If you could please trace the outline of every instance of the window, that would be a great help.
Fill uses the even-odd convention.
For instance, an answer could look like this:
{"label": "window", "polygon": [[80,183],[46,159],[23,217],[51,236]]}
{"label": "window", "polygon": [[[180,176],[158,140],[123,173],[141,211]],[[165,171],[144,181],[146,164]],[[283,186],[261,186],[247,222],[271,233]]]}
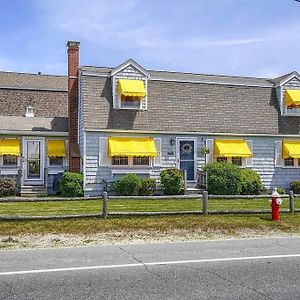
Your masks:
{"label": "window", "polygon": [[219,162],[226,162],[231,163],[233,164],[241,167],[245,165],[245,159],[244,159],[241,157],[217,157],[216,161]]}
{"label": "window", "polygon": [[11,155],[3,155],[3,166],[17,166],[18,159],[17,156]]}
{"label": "window", "polygon": [[121,107],[124,108],[140,108],[140,102],[141,98],[140,97],[128,96],[123,96],[122,94],[121,99]]}
{"label": "window", "polygon": [[133,165],[146,165],[146,166],[150,165],[150,161],[149,157],[133,157]]}
{"label": "window", "polygon": [[116,156],[112,157],[112,165],[123,165],[127,166],[128,164],[128,157],[126,156]]}
{"label": "window", "polygon": [[232,164],[239,166],[242,166],[242,157],[232,157]]}
{"label": "window", "polygon": [[137,156],[131,157],[133,156],[113,156],[111,160],[111,164],[114,166],[150,166],[151,164],[151,162],[150,157],[145,157]]}
{"label": "window", "polygon": [[49,157],[49,165],[52,166],[63,166],[63,157]]}
{"label": "window", "polygon": [[227,157],[217,157],[217,162],[227,162]]}

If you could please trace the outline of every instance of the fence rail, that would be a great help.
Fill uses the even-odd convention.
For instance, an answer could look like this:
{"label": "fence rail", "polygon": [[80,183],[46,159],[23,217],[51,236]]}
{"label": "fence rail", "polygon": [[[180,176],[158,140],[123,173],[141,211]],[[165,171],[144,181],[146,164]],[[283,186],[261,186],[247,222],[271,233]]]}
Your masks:
{"label": "fence rail", "polygon": [[[135,197],[131,196],[125,197],[112,196],[108,197],[107,192],[103,192],[102,198],[88,198],[68,199],[68,201],[73,200],[75,201],[96,200],[96,213],[53,215],[37,215],[33,216],[21,215],[4,215],[0,216],[0,220],[4,221],[37,220],[53,220],[79,218],[107,218],[111,216],[141,216],[174,215],[178,215],[197,214],[201,215],[218,214],[263,214],[271,212],[271,208],[266,209],[266,202],[262,199],[270,199],[270,195],[252,196],[225,196],[209,195],[204,190],[203,195],[191,196],[187,195],[175,196],[159,196],[153,197],[145,196],[143,197],[139,196]],[[299,199],[300,195],[294,195],[292,192],[288,195],[282,195],[281,198],[288,199],[288,206],[286,202],[280,211],[284,213],[291,213],[300,212]],[[54,199],[48,198],[47,201],[66,201],[67,199],[56,198]],[[298,197],[296,201],[297,205],[295,209],[295,197]],[[261,203],[254,202],[261,200]],[[247,201],[254,201],[252,204]],[[99,203],[99,210],[98,207],[97,200]]]}

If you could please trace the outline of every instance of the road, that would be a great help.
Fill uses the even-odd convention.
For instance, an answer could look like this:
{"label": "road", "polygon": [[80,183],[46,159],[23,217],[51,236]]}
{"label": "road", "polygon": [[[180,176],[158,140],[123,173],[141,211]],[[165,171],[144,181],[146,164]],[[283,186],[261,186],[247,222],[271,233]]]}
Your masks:
{"label": "road", "polygon": [[300,299],[300,238],[256,239],[213,241],[140,245],[106,246],[66,248],[0,251],[0,299],[286,299]]}

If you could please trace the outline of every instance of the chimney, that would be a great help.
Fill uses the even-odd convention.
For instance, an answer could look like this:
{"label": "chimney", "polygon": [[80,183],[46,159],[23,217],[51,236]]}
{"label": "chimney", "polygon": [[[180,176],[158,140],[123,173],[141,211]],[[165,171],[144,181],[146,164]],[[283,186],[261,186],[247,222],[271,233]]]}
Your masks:
{"label": "chimney", "polygon": [[69,133],[69,172],[80,172],[80,155],[78,143],[78,77],[79,55],[79,42],[73,41],[67,41],[68,55],[68,101]]}

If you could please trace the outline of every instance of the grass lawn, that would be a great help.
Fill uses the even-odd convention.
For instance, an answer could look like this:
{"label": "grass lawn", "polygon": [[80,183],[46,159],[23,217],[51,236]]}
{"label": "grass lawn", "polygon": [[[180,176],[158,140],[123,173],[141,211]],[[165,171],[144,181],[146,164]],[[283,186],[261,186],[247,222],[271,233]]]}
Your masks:
{"label": "grass lawn", "polygon": [[281,222],[272,222],[269,214],[263,215],[210,215],[206,216],[202,215],[154,216],[148,217],[134,217],[118,218],[112,217],[105,220],[101,218],[77,219],[62,220],[16,221],[0,221],[0,236],[13,236],[33,234],[81,234],[86,235],[104,233],[123,232],[124,236],[140,231],[149,231],[154,237],[156,233],[167,233],[173,231],[179,232],[184,231],[188,231],[192,233],[217,231],[220,234],[228,235],[245,230],[252,230],[265,233],[273,230],[288,233],[293,233],[300,234],[300,214],[281,214]]}
{"label": "grass lawn", "polygon": [[[63,215],[86,214],[92,214],[102,212],[102,201],[100,200],[63,201],[31,202],[6,202],[0,203],[0,216],[14,215],[17,216],[23,215],[24,216]],[[116,199],[111,199],[108,203],[108,211],[111,212],[140,212],[151,211],[155,212],[160,211],[195,211],[202,210],[202,200],[192,199],[145,200],[129,199],[130,200],[124,199],[120,200]],[[216,199],[209,199],[209,210],[249,210],[270,209],[270,204],[268,199],[257,199],[253,200],[233,199],[222,200]],[[282,208],[289,208],[289,203],[286,198],[283,202]],[[300,209],[300,199],[296,198],[295,203],[295,207]]]}

